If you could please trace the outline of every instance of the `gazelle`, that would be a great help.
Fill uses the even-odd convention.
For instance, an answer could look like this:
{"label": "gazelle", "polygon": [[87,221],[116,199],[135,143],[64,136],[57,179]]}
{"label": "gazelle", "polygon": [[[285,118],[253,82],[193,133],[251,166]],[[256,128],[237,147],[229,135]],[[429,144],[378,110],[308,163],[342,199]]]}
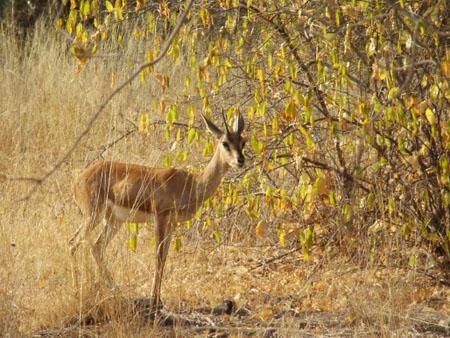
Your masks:
{"label": "gazelle", "polygon": [[164,267],[170,245],[172,233],[177,222],[188,220],[193,217],[202,202],[214,193],[224,175],[230,167],[243,167],[245,160],[242,152],[245,145],[245,139],[242,135],[244,128],[244,119],[239,112],[232,131],[230,131],[223,114],[225,133],[202,114],[207,129],[215,136],[218,141],[214,155],[202,173],[196,175],[183,170],[155,168],[131,164],[108,161],[100,161],[91,165],[81,173],[74,186],[74,195],[77,203],[86,219],[86,223],[77,230],[70,241],[70,252],[72,257],[81,243],[104,218],[106,223],[98,238],[92,247],[92,254],[98,266],[100,275],[110,286],[114,281],[104,262],[104,252],[123,222],[146,222],[154,220],[155,224],[156,250],[156,260],[150,305],[154,313],[162,306],[160,299],[160,290]]}

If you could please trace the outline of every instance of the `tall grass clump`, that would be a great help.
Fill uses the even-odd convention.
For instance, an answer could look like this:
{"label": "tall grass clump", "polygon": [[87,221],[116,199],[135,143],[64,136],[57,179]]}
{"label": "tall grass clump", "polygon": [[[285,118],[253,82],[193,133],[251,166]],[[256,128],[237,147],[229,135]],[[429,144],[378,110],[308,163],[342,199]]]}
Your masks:
{"label": "tall grass clump", "polygon": [[[197,173],[209,159],[214,146],[198,120],[200,111],[220,122],[222,111],[231,121],[239,112],[246,116],[248,143],[245,152],[248,165],[242,172],[230,171],[215,195],[204,206],[192,222],[179,224],[163,281],[164,306],[179,313],[231,299],[251,314],[247,319],[226,318],[220,323],[237,335],[278,327],[289,337],[304,329],[305,334],[408,335],[425,319],[435,331],[446,332],[440,318],[448,313],[449,295],[443,277],[448,259],[449,143],[448,87],[449,53],[443,42],[443,3],[415,2],[412,15],[402,2],[366,1],[350,6],[336,2],[287,2],[285,8],[271,1],[224,9],[234,2],[197,2],[165,58],[118,93],[91,124],[98,107],[142,62],[154,59],[177,16],[179,2],[150,3],[141,16],[137,7],[99,11],[97,32],[84,0],[83,11],[57,23],[43,19],[19,39],[9,23],[0,24],[0,186],[0,332],[13,337],[40,333],[60,335],[150,336],[161,333],[142,322],[134,310],[135,302],[150,294],[154,244],[152,224],[140,225],[137,250],[129,250],[126,224],[108,250],[108,263],[119,288],[109,291],[96,282],[96,268],[86,244],[76,257],[80,286],[73,287],[67,241],[83,220],[72,198],[72,181],[91,162],[105,159],[163,167],[182,167]],[[63,158],[61,166],[44,181],[38,180]],[[81,135],[85,135],[72,152],[67,152]],[[415,20],[422,12],[433,17]],[[118,0],[113,6],[127,6]],[[120,9],[127,19],[120,21]],[[229,328],[225,322],[236,319]]]}

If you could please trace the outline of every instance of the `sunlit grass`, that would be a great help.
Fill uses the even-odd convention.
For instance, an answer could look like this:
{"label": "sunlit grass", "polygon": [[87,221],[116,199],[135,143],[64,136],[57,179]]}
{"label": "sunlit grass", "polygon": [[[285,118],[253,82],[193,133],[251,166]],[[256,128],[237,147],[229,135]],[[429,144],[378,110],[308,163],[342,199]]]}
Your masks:
{"label": "sunlit grass", "polygon": [[[104,146],[114,141],[137,123],[141,113],[150,111],[153,118],[160,119],[157,98],[163,95],[169,100],[180,93],[176,83],[188,70],[181,64],[174,66],[168,61],[158,68],[174,77],[169,92],[163,93],[157,81],[139,82],[126,88],[113,99],[87,136],[58,171],[24,202],[17,201],[31,190],[30,182],[18,180],[2,180],[0,199],[0,331],[11,336],[27,335],[43,328],[60,328],[70,326],[77,317],[91,308],[101,308],[110,320],[98,333],[113,336],[144,336],[154,334],[153,327],[139,325],[126,309],[129,300],[149,295],[154,260],[151,229],[140,231],[137,253],[127,250],[127,232],[125,226],[109,249],[109,265],[119,285],[119,290],[113,291],[97,287],[95,267],[86,244],[77,257],[81,272],[81,288],[73,289],[67,241],[83,219],[73,201],[71,187],[75,175],[90,162],[103,158],[160,166],[164,154],[173,146],[164,139],[164,127],[148,133],[135,132],[115,144],[113,148],[104,150]],[[435,310],[449,314],[448,292],[439,289],[429,290],[422,287],[424,280],[410,272],[392,268],[392,262],[382,267],[353,263],[345,257],[339,257],[333,248],[314,249],[311,261],[307,261],[297,252],[279,261],[253,269],[259,262],[286,252],[281,248],[268,242],[244,238],[229,245],[216,245],[210,233],[198,225],[192,230],[178,229],[186,234],[180,252],[171,251],[166,269],[162,293],[165,306],[174,311],[182,312],[197,307],[215,305],[228,298],[251,310],[250,326],[274,325],[276,316],[285,312],[286,320],[276,323],[288,337],[299,327],[293,314],[322,312],[329,315],[310,332],[321,334],[328,333],[330,318],[341,316],[350,333],[375,336],[380,333],[387,336],[394,330],[400,335],[410,329],[410,318],[435,293],[446,301]],[[121,78],[125,77],[132,68],[133,50],[139,57],[139,48],[130,40],[125,54],[110,53],[113,47],[105,45],[105,52],[80,69],[75,58],[71,56],[64,37],[42,23],[21,47],[7,28],[0,31],[0,57],[2,64],[0,71],[0,172],[11,177],[40,177],[64,154],[83,129],[97,107]],[[192,154],[186,164],[198,168],[206,162],[198,148],[189,149]],[[239,224],[232,232],[245,228],[250,235],[255,224]],[[71,333],[88,329],[75,326]],[[389,243],[388,250],[395,250],[395,244]],[[241,233],[229,237],[238,239]],[[365,258],[357,261],[370,262]]]}

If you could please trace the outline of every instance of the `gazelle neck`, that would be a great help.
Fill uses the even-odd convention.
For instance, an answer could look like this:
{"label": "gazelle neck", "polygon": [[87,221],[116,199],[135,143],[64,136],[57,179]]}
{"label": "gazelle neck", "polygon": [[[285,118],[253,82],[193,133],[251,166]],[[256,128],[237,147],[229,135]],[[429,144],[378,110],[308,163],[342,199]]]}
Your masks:
{"label": "gazelle neck", "polygon": [[210,197],[215,191],[220,183],[222,178],[225,174],[229,168],[229,165],[223,160],[219,146],[217,146],[214,154],[210,161],[204,170],[199,176],[198,181],[198,194],[202,201]]}

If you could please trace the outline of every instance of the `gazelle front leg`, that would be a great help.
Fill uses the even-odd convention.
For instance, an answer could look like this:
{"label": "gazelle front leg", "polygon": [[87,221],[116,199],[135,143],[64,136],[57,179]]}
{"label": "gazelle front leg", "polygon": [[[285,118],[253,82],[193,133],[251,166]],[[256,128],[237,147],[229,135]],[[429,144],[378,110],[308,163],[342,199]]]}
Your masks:
{"label": "gazelle front leg", "polygon": [[172,233],[173,228],[170,219],[169,215],[156,215],[155,219],[156,221],[155,228],[156,244],[155,267],[151,298],[151,311],[155,313],[162,307],[162,305],[160,297],[161,285],[165,263],[169,251]]}

